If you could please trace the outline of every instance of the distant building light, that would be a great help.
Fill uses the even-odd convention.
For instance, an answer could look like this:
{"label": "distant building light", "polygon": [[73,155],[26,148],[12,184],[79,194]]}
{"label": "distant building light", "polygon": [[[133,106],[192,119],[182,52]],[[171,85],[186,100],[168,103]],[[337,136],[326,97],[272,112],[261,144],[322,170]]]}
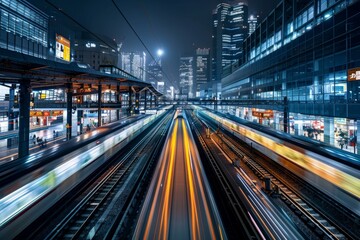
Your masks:
{"label": "distant building light", "polygon": [[325,19],[326,20],[332,17],[332,13],[326,13],[324,17]]}
{"label": "distant building light", "polygon": [[94,43],[89,43],[89,42],[84,45],[88,48],[96,48],[96,44]]}

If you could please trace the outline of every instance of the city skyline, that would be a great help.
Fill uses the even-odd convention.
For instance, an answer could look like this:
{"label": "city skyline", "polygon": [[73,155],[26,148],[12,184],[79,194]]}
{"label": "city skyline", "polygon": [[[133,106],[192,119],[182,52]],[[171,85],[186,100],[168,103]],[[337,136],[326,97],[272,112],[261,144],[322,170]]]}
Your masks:
{"label": "city skyline", "polygon": [[[188,1],[182,1],[174,5],[170,4],[165,1],[157,1],[149,3],[141,1],[139,2],[126,2],[121,4],[120,9],[141,38],[153,56],[156,56],[156,51],[160,48],[164,50],[163,63],[163,69],[169,78],[178,80],[178,74],[179,60],[181,56],[192,54],[196,48],[211,48],[211,44],[212,12],[216,5],[224,1],[209,1],[201,0],[196,2]],[[96,1],[87,1],[85,7],[81,1],[72,1],[71,4],[58,1],[34,0],[34,4],[50,16],[56,15],[56,11],[49,3],[60,8],[68,15],[91,31],[97,34],[103,34],[119,42],[123,43],[123,50],[128,52],[137,51],[146,51],[114,6],[112,2],[104,3],[99,3]],[[264,3],[259,0],[249,2],[249,13],[263,13],[260,17],[264,17],[270,12],[279,1],[273,1]],[[89,12],[96,12],[99,16],[95,19]],[[148,57],[151,55],[146,52]],[[152,58],[147,61],[151,62]],[[77,11],[81,8],[81,12]]]}
{"label": "city skyline", "polygon": [[[207,21],[202,0],[192,4],[187,0],[169,4],[162,1],[127,3],[121,4],[114,0],[88,6],[78,1],[61,5],[62,0],[43,0],[42,10],[27,0],[0,0],[0,146],[1,170],[0,239],[85,239],[150,239],[168,238],[191,239],[357,239],[360,234],[360,142],[358,137],[360,124],[360,0],[283,0],[263,18],[249,9],[247,3],[231,0],[226,3],[206,4],[213,16],[209,22],[213,31],[208,31],[206,22],[201,30],[195,32],[197,21]],[[141,7],[125,10],[128,5]],[[209,39],[214,54],[206,44]],[[132,38],[131,32],[140,39]]]}

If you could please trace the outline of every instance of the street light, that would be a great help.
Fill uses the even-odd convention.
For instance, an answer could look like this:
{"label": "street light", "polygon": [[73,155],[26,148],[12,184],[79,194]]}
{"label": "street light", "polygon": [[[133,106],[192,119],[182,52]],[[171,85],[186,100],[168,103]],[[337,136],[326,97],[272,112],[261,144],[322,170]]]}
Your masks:
{"label": "street light", "polygon": [[157,55],[160,57],[163,55],[164,51],[162,49],[158,49],[157,51]]}

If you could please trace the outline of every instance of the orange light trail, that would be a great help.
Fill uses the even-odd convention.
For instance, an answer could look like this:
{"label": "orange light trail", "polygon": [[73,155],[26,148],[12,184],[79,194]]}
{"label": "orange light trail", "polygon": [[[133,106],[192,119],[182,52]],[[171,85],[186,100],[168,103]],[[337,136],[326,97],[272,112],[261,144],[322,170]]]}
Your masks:
{"label": "orange light trail", "polygon": [[167,239],[169,227],[169,211],[171,204],[170,197],[172,181],[173,181],[174,164],[175,160],[175,154],[177,135],[178,121],[176,121],[175,124],[171,139],[170,148],[170,163],[167,174],[165,186],[165,195],[164,200],[161,217],[160,230],[160,236],[162,236],[162,239]]}
{"label": "orange light trail", "polygon": [[184,136],[183,140],[184,142],[184,146],[185,162],[187,171],[186,174],[188,181],[189,192],[190,202],[191,227],[191,231],[192,239],[200,239],[199,225],[198,218],[198,214],[196,200],[195,196],[194,183],[193,175],[191,167],[190,159],[189,140],[185,127],[184,120],[182,120],[182,129]]}
{"label": "orange light trail", "polygon": [[[173,169],[175,154],[175,148],[176,144],[177,132],[178,123],[175,121],[175,125],[172,131],[171,136],[170,144],[166,145],[166,150],[164,156],[168,156],[170,150],[170,165],[168,173],[168,177],[165,179],[166,183],[165,182],[166,188],[165,193],[164,204],[162,209],[160,229],[160,237],[161,235],[163,240],[167,238],[168,230],[169,215],[168,213],[170,205],[169,203],[170,199],[170,188],[172,179]],[[162,187],[162,177],[161,177],[157,183],[156,192],[154,195],[154,199],[147,222],[145,231],[144,235],[144,239],[149,239],[149,237],[152,221],[154,219],[154,215],[156,207],[157,200],[160,195],[160,190]],[[165,176],[164,175],[166,165],[166,161],[163,161],[161,167],[160,176]]]}

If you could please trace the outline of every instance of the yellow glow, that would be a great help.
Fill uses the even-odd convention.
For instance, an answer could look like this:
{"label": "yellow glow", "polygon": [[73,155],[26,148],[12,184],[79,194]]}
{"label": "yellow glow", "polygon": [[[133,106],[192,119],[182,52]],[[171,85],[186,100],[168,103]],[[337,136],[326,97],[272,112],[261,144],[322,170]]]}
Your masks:
{"label": "yellow glow", "polygon": [[[148,217],[146,220],[146,227],[144,232],[143,239],[168,239],[169,235],[172,203],[172,193],[174,185],[175,169],[177,163],[174,161],[180,161],[184,164],[185,176],[184,181],[187,187],[188,210],[190,233],[190,239],[202,239],[204,232],[203,226],[208,226],[211,235],[210,239],[216,239],[215,232],[203,185],[198,156],[196,152],[196,148],[189,135],[186,123],[184,119],[175,119],[174,126],[171,130],[169,141],[166,143],[164,152],[160,160],[159,175],[156,181],[156,189],[154,193]],[[184,159],[176,158],[176,154],[178,145],[178,131],[182,131],[183,135],[183,143]],[[204,209],[207,221],[206,225],[201,223],[205,217],[201,215],[202,208]],[[156,229],[152,229],[155,225]]]}
{"label": "yellow glow", "polygon": [[174,166],[175,158],[175,154],[177,135],[178,122],[176,120],[175,124],[171,139],[170,148],[170,164],[168,169],[167,174],[165,185],[165,195],[164,200],[161,217],[160,230],[160,235],[163,239],[167,239],[168,232],[169,226],[169,217],[170,199],[171,188],[173,177]]}
{"label": "yellow glow", "polygon": [[154,215],[156,207],[156,204],[160,195],[160,191],[162,188],[162,180],[165,180],[164,186],[165,184],[165,195],[163,199],[164,201],[161,214],[160,235],[162,239],[167,239],[168,231],[169,216],[170,198],[170,187],[171,187],[174,162],[175,154],[175,150],[177,134],[177,130],[178,124],[176,120],[173,130],[172,130],[170,143],[166,145],[166,148],[164,156],[169,156],[169,150],[170,152],[169,171],[165,172],[166,164],[167,166],[167,161],[161,161],[161,169],[156,188],[156,192],[154,195],[154,199],[152,202],[151,208],[144,235],[144,239],[149,239],[149,236],[152,222],[154,219]]}
{"label": "yellow glow", "polygon": [[184,136],[183,141],[184,139],[184,149],[185,157],[186,171],[187,169],[186,174],[188,181],[189,192],[190,202],[191,224],[191,231],[192,239],[200,239],[200,234],[199,227],[197,206],[195,196],[193,173],[191,169],[189,143],[189,139],[186,130],[184,121],[182,118],[182,129]]}
{"label": "yellow glow", "polygon": [[301,152],[299,152],[291,148],[274,141],[270,138],[259,134],[255,131],[253,131],[239,125],[234,126],[232,121],[225,119],[214,114],[210,112],[207,112],[208,115],[217,121],[220,122],[226,126],[239,133],[269,149],[271,149],[279,155],[309,171],[317,175],[355,196],[360,199],[360,180],[357,178],[311,157]]}
{"label": "yellow glow", "polygon": [[[186,139],[187,143],[189,144],[188,146],[190,147],[189,151],[191,151],[191,157],[192,155],[194,160],[193,163],[193,167],[195,171],[196,181],[199,187],[200,195],[201,193],[201,198],[197,197],[198,201],[198,202],[202,199],[201,204],[203,204],[206,215],[206,218],[209,225],[209,229],[211,234],[211,239],[216,239],[215,235],[215,231],[212,222],[213,224],[212,219],[210,214],[208,205],[204,191],[204,188],[199,167],[199,163],[200,159],[197,159],[196,148],[190,138],[187,131],[186,131],[184,122],[183,121],[184,136],[184,140]],[[191,168],[191,158],[189,158],[188,165],[188,170],[191,174],[193,177],[193,172]],[[185,149],[186,153],[187,149]]]}

